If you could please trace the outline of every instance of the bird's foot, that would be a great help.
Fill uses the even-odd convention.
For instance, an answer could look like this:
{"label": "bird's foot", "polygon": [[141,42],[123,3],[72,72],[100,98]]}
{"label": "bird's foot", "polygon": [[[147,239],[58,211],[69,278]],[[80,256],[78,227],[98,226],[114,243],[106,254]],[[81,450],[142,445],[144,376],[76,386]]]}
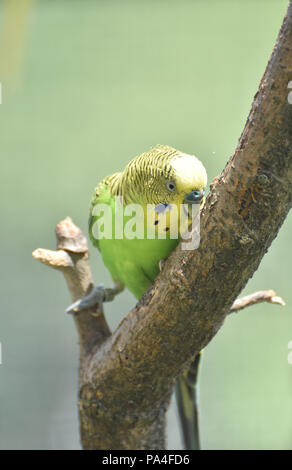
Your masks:
{"label": "bird's foot", "polygon": [[101,304],[104,302],[108,302],[114,300],[115,296],[123,290],[124,286],[119,282],[116,282],[113,288],[104,288],[103,284],[99,284],[93,287],[89,294],[78,300],[69,306],[65,311],[65,313],[74,314]]}
{"label": "bird's foot", "polygon": [[166,261],[166,259],[161,259],[159,262],[159,269],[161,272],[164,266]]}

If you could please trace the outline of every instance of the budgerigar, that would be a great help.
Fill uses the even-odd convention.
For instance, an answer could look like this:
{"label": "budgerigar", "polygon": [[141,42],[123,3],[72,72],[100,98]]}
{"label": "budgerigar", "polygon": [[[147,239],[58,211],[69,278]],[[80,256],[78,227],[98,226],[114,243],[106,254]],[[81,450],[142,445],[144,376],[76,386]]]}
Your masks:
{"label": "budgerigar", "polygon": [[[100,250],[104,264],[108,268],[115,284],[114,289],[104,289],[100,286],[90,295],[71,306],[71,311],[78,311],[97,300],[106,301],[111,299],[126,286],[138,299],[146,292],[159,272],[162,260],[166,259],[180,241],[182,231],[188,228],[193,218],[189,209],[200,208],[204,202],[204,194],[207,181],[206,171],[201,161],[194,156],[186,154],[171,147],[163,145],[158,145],[130,161],[122,172],[116,173],[103,179],[96,188],[91,203],[89,225],[89,233],[94,246]],[[199,358],[199,354],[194,360],[191,367],[179,378],[176,388],[176,394],[185,447],[189,449],[199,449],[199,444],[195,390]],[[136,237],[131,230],[127,237],[121,232],[132,219],[134,205],[139,205],[140,211],[136,217]],[[124,209],[128,206],[129,212],[125,212],[123,220],[117,219],[116,215],[119,204]],[[142,236],[137,235],[139,223],[143,223]],[[187,206],[187,217],[181,217],[181,212]],[[150,239],[147,230],[152,228],[152,235]],[[173,237],[173,231],[176,235],[176,228],[178,235]]]}

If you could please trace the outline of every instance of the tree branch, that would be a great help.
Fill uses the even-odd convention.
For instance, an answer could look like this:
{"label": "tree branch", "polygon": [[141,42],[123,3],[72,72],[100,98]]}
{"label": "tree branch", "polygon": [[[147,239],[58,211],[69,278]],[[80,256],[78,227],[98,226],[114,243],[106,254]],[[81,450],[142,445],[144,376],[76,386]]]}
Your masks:
{"label": "tree branch", "polygon": [[[234,306],[234,301],[258,267],[260,262],[279,230],[291,206],[292,194],[292,107],[287,100],[287,86],[292,77],[292,6],[291,1],[278,38],[252,106],[251,111],[235,152],[228,162],[221,175],[214,180],[201,216],[201,243],[199,249],[192,251],[183,251],[180,246],[171,254],[154,284],[110,337],[103,320],[100,325],[96,321],[103,316],[95,318],[89,314],[75,317],[82,347],[79,400],[82,445],[87,449],[154,449],[163,448],[164,442],[163,434],[165,413],[175,381],[196,354],[206,346],[222,325],[227,314]],[[89,291],[92,281],[90,272],[83,266],[87,261],[85,253],[66,250],[78,272],[78,281],[82,287],[77,287],[71,266],[59,267],[65,275],[74,300]],[[66,255],[58,253],[58,263],[66,263]],[[100,328],[105,330],[100,336],[100,332],[91,330]],[[83,270],[87,279],[84,283]],[[95,343],[101,346],[95,349]],[[91,347],[86,346],[88,340]]]}
{"label": "tree branch", "polygon": [[237,312],[245,308],[259,303],[266,302],[280,305],[285,307],[285,303],[282,298],[277,296],[273,290],[263,290],[265,291],[260,291],[236,300],[235,301],[230,309],[229,313]]}
{"label": "tree branch", "polygon": [[[88,261],[88,247],[86,238],[79,228],[68,217],[57,225],[56,229],[57,243],[57,250],[55,251],[44,249],[36,249],[32,254],[34,258],[51,267],[58,270],[64,274],[73,302],[89,293],[93,286],[92,276]],[[91,353],[94,348],[98,348],[110,335],[110,331],[105,319],[101,306],[82,312],[82,315],[75,315],[74,318],[78,333],[79,339],[81,359],[80,365],[83,365],[83,360]]]}

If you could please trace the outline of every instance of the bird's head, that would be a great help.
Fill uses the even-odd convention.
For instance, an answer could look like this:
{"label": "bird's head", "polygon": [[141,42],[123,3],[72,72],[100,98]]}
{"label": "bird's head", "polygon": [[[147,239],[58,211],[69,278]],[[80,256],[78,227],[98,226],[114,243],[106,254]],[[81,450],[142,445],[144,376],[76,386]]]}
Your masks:
{"label": "bird's head", "polygon": [[162,145],[157,145],[156,147],[132,160],[126,167],[122,174],[124,191],[123,192],[127,197],[130,202],[145,204],[198,204],[202,205],[204,201],[204,194],[207,181],[207,176],[206,171],[201,161],[194,156],[183,153],[171,147]]}

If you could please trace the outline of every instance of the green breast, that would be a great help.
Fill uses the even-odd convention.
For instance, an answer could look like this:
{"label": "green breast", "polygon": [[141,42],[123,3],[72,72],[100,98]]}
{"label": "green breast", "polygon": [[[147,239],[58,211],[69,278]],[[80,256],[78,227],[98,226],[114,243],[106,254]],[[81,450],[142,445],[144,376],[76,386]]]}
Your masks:
{"label": "green breast", "polygon": [[[91,205],[91,214],[89,222],[89,229],[90,237],[94,245],[100,250],[104,264],[110,272],[113,279],[122,281],[128,289],[139,299],[151,285],[159,272],[159,261],[168,257],[180,240],[167,238],[165,239],[139,239],[135,238],[131,239],[126,238],[118,239],[115,235],[115,201],[106,185],[100,185],[98,189],[98,195],[93,197]],[[112,215],[112,239],[103,238],[96,239],[98,216],[92,216],[92,209],[96,210],[98,204],[106,204],[110,209],[103,218],[105,222]],[[123,228],[131,218],[132,217],[124,217]]]}

